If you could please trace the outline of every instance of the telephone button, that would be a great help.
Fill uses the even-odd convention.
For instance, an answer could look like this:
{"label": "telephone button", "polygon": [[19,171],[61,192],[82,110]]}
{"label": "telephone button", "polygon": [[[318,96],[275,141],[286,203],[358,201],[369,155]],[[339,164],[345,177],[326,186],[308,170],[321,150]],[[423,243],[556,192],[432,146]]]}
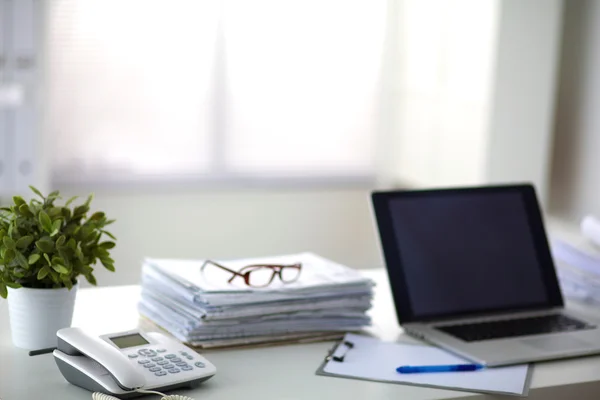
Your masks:
{"label": "telephone button", "polygon": [[187,366],[183,366],[180,368],[184,371],[188,371],[193,369],[193,367],[189,366],[188,364]]}
{"label": "telephone button", "polygon": [[173,369],[169,369],[168,372],[171,373],[178,373],[181,371],[177,368],[171,368]]}
{"label": "telephone button", "polygon": [[164,369],[168,369],[166,370],[171,369],[176,367],[172,364],[166,364],[168,365],[164,365],[163,368]]}
{"label": "telephone button", "polygon": [[195,365],[196,366],[200,368],[204,368],[205,366],[206,365],[202,362],[196,362]]}
{"label": "telephone button", "polygon": [[159,367],[153,367],[148,370],[152,372],[157,372],[163,370]]}
{"label": "telephone button", "polygon": [[177,358],[172,358],[170,361],[174,363],[181,362],[182,360],[180,358],[176,357]]}
{"label": "telephone button", "polygon": [[163,348],[155,350],[159,353],[163,353],[166,352],[166,349],[161,349]]}
{"label": "telephone button", "polygon": [[189,360],[192,360],[193,358],[193,357],[189,355],[185,357]]}
{"label": "telephone button", "polygon": [[166,371],[162,371],[162,370],[154,373],[156,374],[154,375],[159,376],[163,376],[167,374],[167,372]]}
{"label": "telephone button", "polygon": [[162,357],[155,357],[150,360],[157,362],[155,361],[161,361],[165,359]]}
{"label": "telephone button", "polygon": [[172,359],[177,357],[176,356],[175,354],[170,354],[163,356],[168,359]]}
{"label": "telephone button", "polygon": [[134,359],[132,358],[136,358],[139,356],[136,354],[129,354],[128,357]]}
{"label": "telephone button", "polygon": [[138,363],[141,364],[145,364],[150,363],[150,360],[144,359],[138,360]]}
{"label": "telephone button", "polygon": [[146,363],[148,364],[144,364],[145,369],[146,368],[149,368],[156,367],[156,364],[152,363]]}
{"label": "telephone button", "polygon": [[157,362],[158,365],[165,365],[169,364],[169,361],[168,360],[165,360]]}
{"label": "telephone button", "polygon": [[138,354],[144,356],[153,357],[157,355],[157,354],[154,350],[148,349],[140,349],[138,352]]}
{"label": "telephone button", "polygon": [[185,362],[179,362],[175,364],[177,365],[175,366],[181,367],[189,365]]}

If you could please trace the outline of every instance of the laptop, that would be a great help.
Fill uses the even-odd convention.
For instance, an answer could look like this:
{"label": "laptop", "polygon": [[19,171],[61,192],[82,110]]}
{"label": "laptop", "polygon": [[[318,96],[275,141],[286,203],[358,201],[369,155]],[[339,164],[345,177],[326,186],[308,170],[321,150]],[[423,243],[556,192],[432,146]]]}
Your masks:
{"label": "laptop", "polygon": [[600,323],[565,309],[534,188],[531,184],[421,190],[383,191],[372,193],[372,202],[399,323],[408,334],[444,348],[469,360],[489,366],[508,365],[600,353]]}

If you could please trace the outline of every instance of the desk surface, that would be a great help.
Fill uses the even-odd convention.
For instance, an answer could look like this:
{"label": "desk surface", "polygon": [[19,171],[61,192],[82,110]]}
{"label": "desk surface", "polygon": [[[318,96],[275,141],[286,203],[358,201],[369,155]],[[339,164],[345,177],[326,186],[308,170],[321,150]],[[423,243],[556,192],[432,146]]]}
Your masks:
{"label": "desk surface", "polygon": [[[287,345],[262,348],[206,351],[202,353],[217,366],[217,374],[198,388],[179,392],[202,400],[221,399],[357,399],[361,398],[426,400],[433,399],[506,399],[506,396],[496,396],[330,377],[316,376],[315,372],[334,342]],[[91,393],[67,383],[57,369],[51,354],[29,357],[27,351],[13,347],[10,336],[7,305],[5,301],[0,303],[0,400],[23,400],[47,398],[67,400],[91,399]],[[598,399],[600,395],[600,356],[535,364],[529,399]],[[73,324],[101,334],[134,328],[139,320],[135,305],[140,291],[138,286],[83,289],[78,294]],[[383,270],[363,271],[378,283],[371,315],[375,321],[371,331],[385,340],[414,341],[403,335],[397,324],[387,280]],[[581,312],[596,312],[574,305]]]}

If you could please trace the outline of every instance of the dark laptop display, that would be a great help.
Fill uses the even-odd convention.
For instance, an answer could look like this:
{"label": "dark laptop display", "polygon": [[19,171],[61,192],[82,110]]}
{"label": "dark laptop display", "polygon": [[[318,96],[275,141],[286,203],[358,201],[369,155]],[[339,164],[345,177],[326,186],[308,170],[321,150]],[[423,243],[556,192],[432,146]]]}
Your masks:
{"label": "dark laptop display", "polygon": [[535,192],[530,185],[507,186],[501,186],[457,189],[385,192],[373,193],[373,201],[386,263],[395,300],[398,317],[402,323],[484,313],[563,306]]}

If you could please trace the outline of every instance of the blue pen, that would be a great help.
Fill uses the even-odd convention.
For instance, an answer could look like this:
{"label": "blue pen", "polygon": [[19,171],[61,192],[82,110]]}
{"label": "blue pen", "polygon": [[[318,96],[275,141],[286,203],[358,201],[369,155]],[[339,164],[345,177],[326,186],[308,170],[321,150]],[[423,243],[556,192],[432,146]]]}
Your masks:
{"label": "blue pen", "polygon": [[416,373],[439,372],[453,372],[470,371],[474,371],[479,370],[485,368],[485,366],[480,364],[455,364],[453,365],[440,365],[418,366],[401,366],[396,369],[398,373]]}

